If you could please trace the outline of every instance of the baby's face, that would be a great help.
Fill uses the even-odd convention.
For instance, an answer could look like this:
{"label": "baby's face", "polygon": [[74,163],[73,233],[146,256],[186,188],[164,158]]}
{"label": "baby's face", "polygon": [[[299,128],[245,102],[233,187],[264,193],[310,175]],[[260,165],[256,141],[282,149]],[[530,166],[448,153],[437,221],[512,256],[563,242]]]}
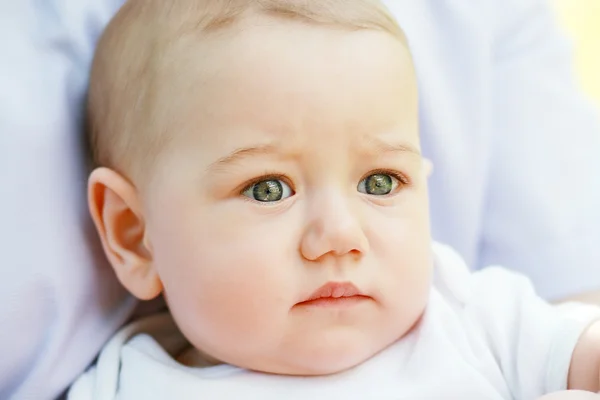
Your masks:
{"label": "baby's face", "polygon": [[143,200],[147,219],[147,244],[171,311],[182,332],[195,347],[224,362],[256,370],[282,374],[325,374],[340,371],[361,363],[404,335],[419,319],[427,301],[431,272],[430,241],[425,169],[419,152],[416,84],[407,48],[388,34],[371,31],[352,32],[265,19],[203,45],[189,45],[177,81],[187,81],[178,103],[185,104],[174,117],[182,123],[160,158]]}

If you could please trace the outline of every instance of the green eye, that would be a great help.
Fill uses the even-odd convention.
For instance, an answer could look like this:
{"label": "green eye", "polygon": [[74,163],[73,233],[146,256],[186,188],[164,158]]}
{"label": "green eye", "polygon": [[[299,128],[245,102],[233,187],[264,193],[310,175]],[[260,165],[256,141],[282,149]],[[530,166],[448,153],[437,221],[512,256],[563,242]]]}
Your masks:
{"label": "green eye", "polygon": [[256,183],[244,190],[243,195],[259,202],[277,202],[289,197],[293,194],[291,188],[281,180],[277,179],[265,179],[267,180],[260,181]]}
{"label": "green eye", "polygon": [[396,189],[399,183],[397,178],[389,174],[383,173],[376,173],[368,176],[360,182],[357,188],[359,192],[371,195],[380,196],[388,195],[389,194]]}

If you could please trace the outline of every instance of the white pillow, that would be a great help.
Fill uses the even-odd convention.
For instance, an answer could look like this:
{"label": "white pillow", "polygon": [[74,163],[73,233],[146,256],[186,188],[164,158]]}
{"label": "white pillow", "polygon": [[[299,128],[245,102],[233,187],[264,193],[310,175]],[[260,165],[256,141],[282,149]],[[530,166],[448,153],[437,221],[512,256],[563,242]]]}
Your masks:
{"label": "white pillow", "polygon": [[101,252],[89,219],[85,202],[86,175],[83,164],[81,119],[88,68],[98,34],[122,0],[54,0],[35,1],[0,1],[0,198],[2,202],[0,209],[0,296],[0,398],[29,399],[55,398],[90,363],[102,345],[131,312],[135,304],[116,281]]}

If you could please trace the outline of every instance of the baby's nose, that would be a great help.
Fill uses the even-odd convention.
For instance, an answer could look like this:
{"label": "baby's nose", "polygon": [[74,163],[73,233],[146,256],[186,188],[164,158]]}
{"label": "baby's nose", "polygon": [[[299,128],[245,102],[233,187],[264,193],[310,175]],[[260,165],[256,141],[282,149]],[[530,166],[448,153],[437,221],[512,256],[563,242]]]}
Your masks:
{"label": "baby's nose", "polygon": [[357,207],[352,205],[350,200],[341,195],[321,196],[319,200],[309,206],[309,209],[306,228],[304,232],[300,248],[303,257],[308,260],[315,261],[326,255],[340,256],[349,255],[359,256],[369,251],[369,244],[361,223],[361,219]]}

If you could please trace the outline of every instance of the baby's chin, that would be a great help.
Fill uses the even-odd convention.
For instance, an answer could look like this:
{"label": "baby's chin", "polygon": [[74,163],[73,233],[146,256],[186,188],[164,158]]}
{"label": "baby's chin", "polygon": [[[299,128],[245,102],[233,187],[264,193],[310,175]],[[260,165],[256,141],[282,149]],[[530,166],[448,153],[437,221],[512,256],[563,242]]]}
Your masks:
{"label": "baby's chin", "polygon": [[381,351],[382,349],[376,352],[371,351],[371,352],[359,354],[345,354],[319,359],[310,360],[303,365],[296,365],[292,366],[286,371],[275,371],[270,373],[279,374],[283,374],[297,376],[322,376],[331,375],[347,371],[364,363]]}
{"label": "baby's chin", "polygon": [[367,361],[399,339],[400,335],[391,340],[382,341],[365,338],[359,338],[363,340],[349,340],[352,338],[341,338],[336,342],[324,340],[311,346],[302,345],[297,348],[290,349],[269,360],[246,360],[246,365],[239,365],[245,368],[260,372],[281,375],[306,376],[315,376],[330,375],[343,372],[353,368]]}

